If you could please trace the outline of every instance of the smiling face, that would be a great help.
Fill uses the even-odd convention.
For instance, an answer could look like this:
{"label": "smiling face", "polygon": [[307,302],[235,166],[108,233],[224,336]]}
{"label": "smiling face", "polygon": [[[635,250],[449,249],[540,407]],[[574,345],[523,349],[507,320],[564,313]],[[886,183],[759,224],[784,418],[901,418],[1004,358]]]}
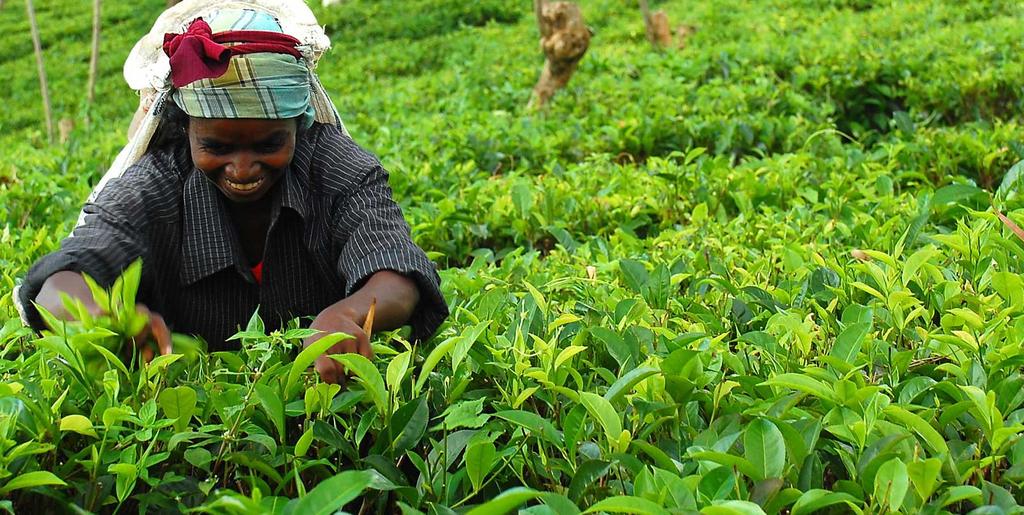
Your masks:
{"label": "smiling face", "polygon": [[193,164],[207,176],[230,201],[241,203],[253,202],[264,198],[282,176],[293,157],[298,123],[294,119],[278,120],[248,119],[216,119],[190,118],[188,133]]}

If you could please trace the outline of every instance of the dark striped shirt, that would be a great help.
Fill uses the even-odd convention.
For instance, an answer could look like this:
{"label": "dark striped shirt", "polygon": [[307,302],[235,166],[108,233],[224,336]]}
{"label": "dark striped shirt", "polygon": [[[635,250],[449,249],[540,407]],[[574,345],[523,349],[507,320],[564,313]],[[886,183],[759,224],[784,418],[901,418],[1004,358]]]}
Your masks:
{"label": "dark striped shirt", "polygon": [[103,285],[110,285],[136,257],[144,261],[138,300],[164,316],[174,331],[202,336],[213,350],[229,349],[238,344],[225,340],[244,326],[257,307],[269,331],[296,317],[311,317],[355,291],[375,272],[389,269],[414,279],[422,295],[411,321],[414,338],[425,339],[432,335],[448,314],[435,267],[410,237],[410,229],[392,196],[387,173],[377,159],[331,125],[317,124],[299,136],[291,165],[273,191],[271,223],[263,256],[262,283],[255,282],[223,197],[214,184],[193,166],[187,147],[151,152],[117,179],[111,180],[94,202],[84,205],[84,223],[61,243],[61,249],[40,259],[30,270],[19,293],[31,324],[38,329],[43,324],[31,304],[47,277],[63,269],[87,273]]}

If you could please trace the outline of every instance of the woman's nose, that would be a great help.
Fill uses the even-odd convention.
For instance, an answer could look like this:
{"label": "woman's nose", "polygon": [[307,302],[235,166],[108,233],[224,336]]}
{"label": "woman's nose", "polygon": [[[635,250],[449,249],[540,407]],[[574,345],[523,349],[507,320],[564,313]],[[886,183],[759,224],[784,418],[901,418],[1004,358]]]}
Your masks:
{"label": "woman's nose", "polygon": [[258,167],[256,162],[249,156],[245,153],[238,153],[231,158],[225,169],[227,173],[238,179],[245,179],[258,172]]}

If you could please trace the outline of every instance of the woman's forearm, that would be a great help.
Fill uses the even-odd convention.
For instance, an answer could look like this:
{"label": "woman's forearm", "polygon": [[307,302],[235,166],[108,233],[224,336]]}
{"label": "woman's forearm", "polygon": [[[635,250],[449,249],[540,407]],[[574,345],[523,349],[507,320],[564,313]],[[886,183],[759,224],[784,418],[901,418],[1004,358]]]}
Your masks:
{"label": "woman's forearm", "polygon": [[61,320],[70,320],[72,315],[66,308],[62,298],[62,294],[81,301],[90,313],[97,314],[102,311],[94,300],[91,292],[82,275],[78,272],[62,271],[49,276],[44,283],[40,291],[34,299],[36,303]]}
{"label": "woman's forearm", "polygon": [[[373,326],[373,331],[395,329],[406,324],[414,312],[419,300],[419,289],[414,281],[396,272],[386,270],[375,273],[364,285],[350,296],[337,302],[323,311],[321,315],[333,313],[349,318],[362,327],[365,323],[370,306],[375,302]],[[315,320],[312,328],[318,328],[318,324]]]}

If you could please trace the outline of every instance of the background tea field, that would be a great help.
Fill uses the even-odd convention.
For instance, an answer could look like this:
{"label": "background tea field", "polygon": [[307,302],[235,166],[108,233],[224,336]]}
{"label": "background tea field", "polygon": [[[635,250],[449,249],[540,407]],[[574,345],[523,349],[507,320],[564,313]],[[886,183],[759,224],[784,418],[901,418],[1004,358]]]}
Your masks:
{"label": "background tea field", "polygon": [[118,150],[136,101],[119,74],[126,53],[162,9],[162,1],[105,4],[97,102],[85,105],[91,13],[83,1],[37,1],[56,116],[76,123],[67,143],[47,144],[23,2],[11,0],[0,11],[0,95],[6,107],[0,121],[0,321],[7,320],[0,334],[0,492],[14,508],[224,512],[392,512],[659,513],[1018,513],[1024,479],[1023,243],[1009,226],[1024,220],[1014,164],[1024,156],[1021,138],[1024,9],[1013,1],[652,1],[674,21],[698,27],[684,50],[652,51],[634,1],[581,0],[594,39],[576,75],[543,115],[524,109],[542,61],[529,1],[351,0],[331,9],[314,8],[335,45],[318,70],[355,139],[382,158],[416,239],[439,265],[452,315],[434,339],[413,346],[398,333],[378,337],[375,362],[343,357],[358,379],[344,389],[317,384],[296,348],[301,329],[267,335],[257,318],[244,327],[242,353],[187,354],[132,368],[99,350],[130,312],[37,340],[18,324],[9,293],[30,264],[66,235],[84,198]]}

